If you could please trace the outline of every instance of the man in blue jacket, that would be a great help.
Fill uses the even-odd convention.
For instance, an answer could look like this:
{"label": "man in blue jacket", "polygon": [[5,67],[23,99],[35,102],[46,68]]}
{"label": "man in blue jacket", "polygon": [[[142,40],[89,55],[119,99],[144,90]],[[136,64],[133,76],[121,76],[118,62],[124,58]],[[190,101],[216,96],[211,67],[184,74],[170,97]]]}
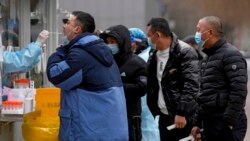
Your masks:
{"label": "man in blue jacket", "polygon": [[128,136],[127,117],[124,93],[121,79],[118,68],[109,49],[102,39],[93,34],[95,27],[95,23],[93,18],[90,14],[80,11],[74,11],[70,16],[63,28],[65,34],[70,42],[67,45],[57,48],[56,52],[49,57],[47,68],[47,74],[49,81],[62,90],[61,97],[61,102],[59,115],[60,117],[60,123],[59,140],[64,141],[128,141]]}

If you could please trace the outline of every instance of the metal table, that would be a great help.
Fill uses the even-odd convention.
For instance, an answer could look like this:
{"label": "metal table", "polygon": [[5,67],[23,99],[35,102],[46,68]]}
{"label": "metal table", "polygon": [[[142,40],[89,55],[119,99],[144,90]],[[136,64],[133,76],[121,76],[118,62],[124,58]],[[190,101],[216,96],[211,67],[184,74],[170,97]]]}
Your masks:
{"label": "metal table", "polygon": [[23,115],[6,115],[0,114],[0,138],[4,140],[21,141],[23,141],[22,132],[21,126],[23,122]]}

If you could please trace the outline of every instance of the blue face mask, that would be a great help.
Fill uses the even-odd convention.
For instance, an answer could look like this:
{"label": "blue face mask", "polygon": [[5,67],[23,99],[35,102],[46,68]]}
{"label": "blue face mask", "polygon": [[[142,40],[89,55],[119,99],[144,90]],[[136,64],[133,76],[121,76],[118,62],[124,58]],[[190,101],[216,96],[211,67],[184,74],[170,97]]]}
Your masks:
{"label": "blue face mask", "polygon": [[119,51],[119,49],[118,44],[108,44],[108,46],[111,50],[113,55],[117,54]]}
{"label": "blue face mask", "polygon": [[199,48],[202,48],[205,42],[203,41],[201,37],[202,33],[200,32],[196,32],[195,36],[195,40]]}
{"label": "blue face mask", "polygon": [[209,38],[204,41],[202,40],[201,35],[206,32],[210,30],[207,30],[207,31],[200,33],[202,32],[196,32],[195,36],[195,40],[199,48],[203,48],[203,46],[205,43]]}
{"label": "blue face mask", "polygon": [[70,42],[67,37],[68,36],[64,36],[62,39],[63,43],[63,45],[65,45],[69,43]]}
{"label": "blue face mask", "polygon": [[154,43],[153,45],[151,38],[149,37],[147,38],[148,44],[152,49],[155,49],[156,47]]}

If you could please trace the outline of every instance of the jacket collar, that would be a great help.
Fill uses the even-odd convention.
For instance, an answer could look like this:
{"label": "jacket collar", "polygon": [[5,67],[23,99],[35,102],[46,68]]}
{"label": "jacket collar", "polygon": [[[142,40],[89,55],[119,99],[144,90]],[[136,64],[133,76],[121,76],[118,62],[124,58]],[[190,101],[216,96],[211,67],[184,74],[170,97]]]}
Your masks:
{"label": "jacket collar", "polygon": [[69,48],[79,41],[81,39],[86,36],[90,35],[94,35],[88,32],[84,32],[86,33],[83,33],[77,36],[73,39],[66,45],[65,44],[65,48]]}
{"label": "jacket collar", "polygon": [[[178,44],[178,39],[175,33],[172,32],[171,37],[172,39],[169,52],[170,54],[170,56],[175,57],[177,57],[180,51],[179,42]],[[157,50],[154,50],[152,54],[153,57],[155,58]]]}
{"label": "jacket collar", "polygon": [[180,48],[178,38],[175,33],[173,33],[171,34],[172,40],[172,42],[170,46],[170,55],[178,56],[177,55],[179,54],[180,50]]}
{"label": "jacket collar", "polygon": [[226,40],[225,39],[221,39],[219,40],[213,45],[209,48],[206,48],[202,50],[205,54],[209,55],[212,54],[224,44],[226,43]]}

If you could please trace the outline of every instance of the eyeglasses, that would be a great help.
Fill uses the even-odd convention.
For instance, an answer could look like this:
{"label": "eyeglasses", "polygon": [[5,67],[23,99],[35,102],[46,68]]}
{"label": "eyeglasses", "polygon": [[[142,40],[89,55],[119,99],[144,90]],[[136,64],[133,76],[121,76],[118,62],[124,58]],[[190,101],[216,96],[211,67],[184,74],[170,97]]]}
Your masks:
{"label": "eyeglasses", "polygon": [[68,21],[68,19],[62,19],[63,24],[66,24]]}

